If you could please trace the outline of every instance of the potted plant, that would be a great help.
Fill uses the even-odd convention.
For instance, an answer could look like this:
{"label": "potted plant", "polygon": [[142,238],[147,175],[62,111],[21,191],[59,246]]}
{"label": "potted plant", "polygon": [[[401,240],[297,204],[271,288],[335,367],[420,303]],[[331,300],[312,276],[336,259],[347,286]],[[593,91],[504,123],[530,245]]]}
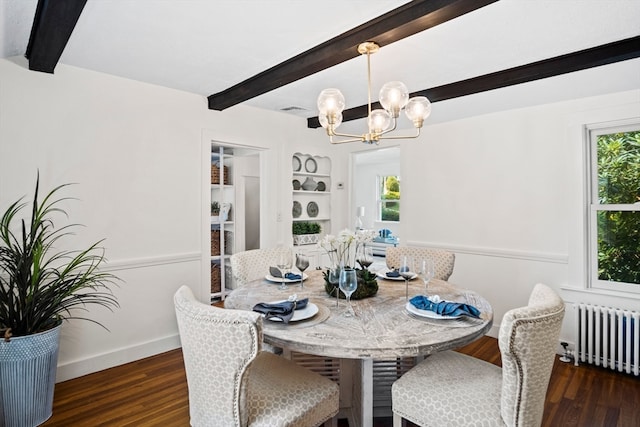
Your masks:
{"label": "potted plant", "polygon": [[218,222],[220,219],[220,205],[218,201],[212,201],[211,204],[211,218],[212,222]]}
{"label": "potted plant", "polygon": [[89,303],[112,309],[119,306],[110,288],[118,278],[99,269],[105,260],[99,241],[82,250],[60,250],[61,239],[71,235],[72,224],[56,228],[54,219],[67,214],[60,204],[70,198],[58,198],[57,193],[69,183],[54,188],[40,203],[38,199],[39,177],[37,178],[30,220],[18,217],[28,204],[20,199],[9,206],[0,219],[0,336],[0,425],[7,426],[39,425],[51,416],[56,372],[60,329],[63,320],[81,319],[98,322],[80,315],[79,310],[86,311]]}
{"label": "potted plant", "polygon": [[302,221],[298,222],[293,222],[292,226],[292,230],[294,245],[302,245],[313,244],[317,243],[319,235],[321,231],[321,227],[319,223],[315,222],[309,222]]}

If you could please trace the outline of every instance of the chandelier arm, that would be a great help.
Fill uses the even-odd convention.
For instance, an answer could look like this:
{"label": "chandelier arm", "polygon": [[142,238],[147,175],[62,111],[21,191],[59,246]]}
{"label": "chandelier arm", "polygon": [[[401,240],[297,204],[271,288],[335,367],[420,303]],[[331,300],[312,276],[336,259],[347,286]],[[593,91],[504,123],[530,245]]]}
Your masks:
{"label": "chandelier arm", "polygon": [[367,142],[360,136],[355,136],[351,138],[342,140],[338,140],[334,141],[332,136],[330,136],[330,143],[335,145],[336,144],[340,144],[354,142]]}
{"label": "chandelier arm", "polygon": [[390,132],[395,131],[397,127],[397,118],[392,118],[393,122],[393,126],[390,128],[379,133],[378,134],[379,137],[381,137],[386,134]]}
{"label": "chandelier arm", "polygon": [[[370,61],[371,55],[371,51],[367,49],[366,57],[367,55],[367,81],[368,103],[368,113],[367,118],[371,117],[372,108],[371,89],[371,66]],[[368,129],[369,133],[372,134],[371,124],[369,119],[367,119]]]}
{"label": "chandelier arm", "polygon": [[416,134],[411,136],[412,135],[406,135],[382,136],[379,138],[380,140],[385,139],[414,139],[420,136],[420,128],[416,128],[417,130]]}
{"label": "chandelier arm", "polygon": [[351,134],[343,133],[339,133],[334,131],[331,136],[336,136],[341,137],[352,138],[355,140],[364,140],[364,136],[362,135]]}

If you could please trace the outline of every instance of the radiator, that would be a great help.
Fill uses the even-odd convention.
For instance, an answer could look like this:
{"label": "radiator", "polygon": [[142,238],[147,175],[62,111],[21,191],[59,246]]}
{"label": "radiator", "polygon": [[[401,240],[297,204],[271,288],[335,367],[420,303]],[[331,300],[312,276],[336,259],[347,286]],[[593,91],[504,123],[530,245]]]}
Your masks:
{"label": "radiator", "polygon": [[574,305],[575,309],[576,341],[575,364],[579,362],[586,362],[621,372],[632,373],[636,376],[640,376],[640,312],[631,311],[580,303]]}

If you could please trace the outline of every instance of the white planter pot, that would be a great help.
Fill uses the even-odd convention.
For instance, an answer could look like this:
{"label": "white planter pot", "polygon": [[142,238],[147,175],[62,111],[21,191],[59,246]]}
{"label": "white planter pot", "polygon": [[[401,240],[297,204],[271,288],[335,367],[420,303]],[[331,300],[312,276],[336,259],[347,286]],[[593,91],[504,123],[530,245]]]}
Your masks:
{"label": "white planter pot", "polygon": [[11,427],[36,426],[41,424],[51,417],[58,356],[60,330],[61,326],[41,333],[26,336],[11,338],[9,342],[0,341],[0,426]]}
{"label": "white planter pot", "polygon": [[314,244],[318,242],[319,238],[319,234],[304,234],[302,235],[293,235],[294,246],[295,245],[305,245]]}

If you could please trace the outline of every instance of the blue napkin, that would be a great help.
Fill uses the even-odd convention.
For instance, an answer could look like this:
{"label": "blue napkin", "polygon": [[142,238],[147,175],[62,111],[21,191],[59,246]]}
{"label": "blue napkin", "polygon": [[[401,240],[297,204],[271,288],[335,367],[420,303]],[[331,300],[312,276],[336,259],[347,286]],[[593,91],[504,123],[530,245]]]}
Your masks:
{"label": "blue napkin", "polygon": [[[269,267],[269,271],[271,276],[275,278],[280,278],[282,277],[282,273],[280,271],[277,267]],[[302,276],[301,275],[289,272],[285,274],[285,279],[292,280],[301,280]]]}
{"label": "blue napkin", "polygon": [[386,274],[387,277],[400,277],[400,274],[398,270],[391,270],[393,271],[388,271]]}
{"label": "blue napkin", "polygon": [[253,308],[254,311],[264,314],[266,319],[276,318],[281,319],[284,323],[288,323],[293,316],[295,310],[305,308],[308,303],[308,297],[297,301],[285,301],[277,303],[258,303]]}
{"label": "blue napkin", "polygon": [[427,297],[422,295],[418,295],[410,299],[410,303],[418,309],[434,311],[435,313],[446,316],[457,316],[464,315],[479,318],[480,312],[478,309],[470,305],[463,303],[444,301],[434,302]]}

